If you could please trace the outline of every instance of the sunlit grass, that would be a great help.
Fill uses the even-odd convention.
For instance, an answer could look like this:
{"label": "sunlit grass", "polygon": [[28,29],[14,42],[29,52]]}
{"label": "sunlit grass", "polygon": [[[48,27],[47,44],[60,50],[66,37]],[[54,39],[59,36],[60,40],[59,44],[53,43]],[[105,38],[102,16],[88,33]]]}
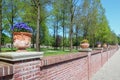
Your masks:
{"label": "sunlit grass", "polygon": [[[67,49],[64,51],[61,49],[54,50],[54,49],[41,48],[40,51],[43,52],[44,52],[44,56],[49,56],[58,55],[62,55],[72,53],[79,52],[76,50],[72,50],[72,52],[71,52]],[[12,52],[11,48],[2,48],[2,50],[1,48],[2,52]],[[36,51],[35,48],[27,48],[27,51]],[[18,49],[14,48],[13,47],[13,51],[16,51]]]}

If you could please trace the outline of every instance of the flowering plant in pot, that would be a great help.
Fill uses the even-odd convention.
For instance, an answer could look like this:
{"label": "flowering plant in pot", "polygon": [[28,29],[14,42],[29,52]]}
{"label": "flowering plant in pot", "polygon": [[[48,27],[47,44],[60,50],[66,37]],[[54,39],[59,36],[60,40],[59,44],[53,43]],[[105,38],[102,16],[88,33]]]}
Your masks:
{"label": "flowering plant in pot", "polygon": [[33,32],[32,28],[27,25],[28,24],[22,23],[19,23],[15,24],[15,25],[11,27],[11,29],[13,32],[13,43],[14,47],[18,48],[18,51],[26,51],[26,48],[30,47],[31,43],[32,32]]}
{"label": "flowering plant in pot", "polygon": [[88,48],[89,47],[89,43],[87,39],[83,39],[80,43],[81,43],[80,46],[82,48]]}
{"label": "flowering plant in pot", "polygon": [[107,48],[108,46],[105,42],[103,45],[103,48]]}

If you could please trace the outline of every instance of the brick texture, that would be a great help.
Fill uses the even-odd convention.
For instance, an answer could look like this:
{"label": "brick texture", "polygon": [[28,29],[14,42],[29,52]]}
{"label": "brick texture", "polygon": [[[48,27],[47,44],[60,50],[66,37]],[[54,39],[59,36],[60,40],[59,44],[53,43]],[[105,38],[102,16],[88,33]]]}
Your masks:
{"label": "brick texture", "polygon": [[13,74],[13,66],[11,64],[4,62],[0,61],[0,77],[3,76],[5,76]]}
{"label": "brick texture", "polygon": [[40,61],[39,59],[31,59],[33,60],[29,60],[17,62],[14,64],[14,71],[13,69],[14,73],[13,78],[15,80],[35,80],[39,78],[40,76],[40,64],[41,66]]}
{"label": "brick texture", "polygon": [[0,80],[90,80],[93,74],[95,74],[108,60],[118,49],[117,47],[113,46],[112,46],[107,49],[102,50],[94,50],[91,52],[82,52],[70,54],[65,55],[48,57],[44,57],[41,59],[32,59],[19,61],[10,63],[10,65],[8,65],[13,67],[10,67],[3,65],[3,63],[1,63],[0,68]]}
{"label": "brick texture", "polygon": [[[74,60],[63,63],[61,63],[54,65],[43,67],[42,67],[40,76],[40,80],[81,80],[79,79],[83,80],[87,80],[88,79],[87,75],[88,77],[88,71],[87,73],[88,69],[88,65],[87,67],[88,63],[88,60],[86,56],[85,58],[79,59]],[[45,76],[47,77],[44,77]]]}
{"label": "brick texture", "polygon": [[90,68],[91,72],[91,76],[97,72],[101,67],[101,54],[100,53],[98,54],[92,55],[91,58],[90,62],[91,70]]}

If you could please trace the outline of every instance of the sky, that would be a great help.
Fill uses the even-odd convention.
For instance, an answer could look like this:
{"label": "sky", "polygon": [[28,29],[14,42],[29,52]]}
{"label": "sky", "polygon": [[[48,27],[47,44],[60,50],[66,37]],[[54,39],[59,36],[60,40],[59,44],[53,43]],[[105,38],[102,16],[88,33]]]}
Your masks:
{"label": "sky", "polygon": [[109,25],[112,31],[114,31],[117,35],[120,34],[120,0],[101,0],[101,2],[103,6],[103,7],[105,10],[105,14],[109,23]]}

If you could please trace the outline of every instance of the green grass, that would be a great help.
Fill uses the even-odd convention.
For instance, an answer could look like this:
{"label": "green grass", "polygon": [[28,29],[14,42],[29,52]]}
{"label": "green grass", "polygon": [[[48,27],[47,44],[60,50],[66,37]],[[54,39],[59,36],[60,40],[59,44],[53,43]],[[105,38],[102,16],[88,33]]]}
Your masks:
{"label": "green grass", "polygon": [[[2,52],[11,52],[12,51],[11,48],[1,48]],[[16,48],[13,48],[13,51],[16,51]]]}
{"label": "green grass", "polygon": [[54,52],[50,51],[52,52],[47,51],[45,53],[44,51],[44,56],[48,56],[57,55],[62,55],[72,53],[75,51],[69,52],[71,51],[52,51]]}
{"label": "green grass", "polygon": [[[41,51],[44,52],[44,56],[49,56],[58,55],[62,55],[72,53],[79,52],[76,50],[72,50],[72,52],[71,52],[68,50],[63,51],[63,50],[60,49],[56,50],[52,49],[41,48]],[[2,52],[11,52],[11,48],[2,48]],[[35,51],[35,49],[33,48],[28,48],[27,51]],[[16,48],[12,49],[15,51],[16,51]]]}

